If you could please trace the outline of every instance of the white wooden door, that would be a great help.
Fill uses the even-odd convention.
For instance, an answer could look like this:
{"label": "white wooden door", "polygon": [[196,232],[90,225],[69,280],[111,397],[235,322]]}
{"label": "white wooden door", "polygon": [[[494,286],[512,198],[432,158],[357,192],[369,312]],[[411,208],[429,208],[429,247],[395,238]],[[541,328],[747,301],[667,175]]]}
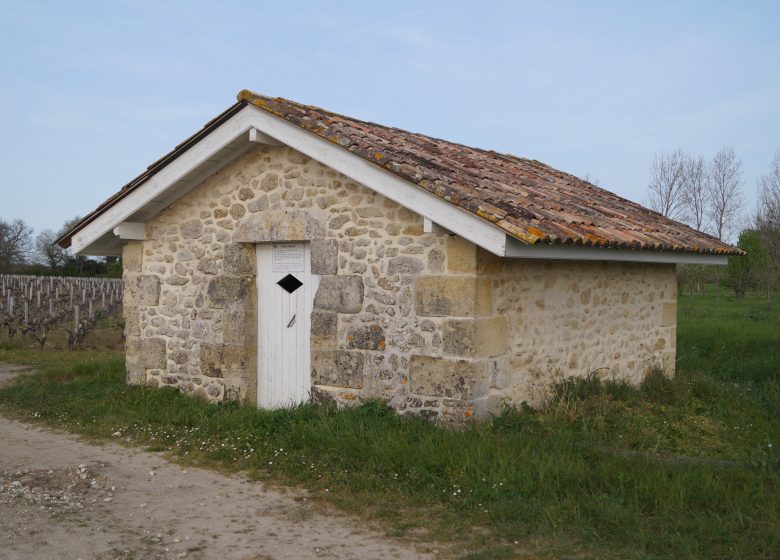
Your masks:
{"label": "white wooden door", "polygon": [[257,401],[258,407],[269,409],[287,407],[309,400],[311,387],[310,360],[310,323],[314,297],[320,278],[311,274],[309,243],[285,243],[257,244],[258,334],[258,366]]}

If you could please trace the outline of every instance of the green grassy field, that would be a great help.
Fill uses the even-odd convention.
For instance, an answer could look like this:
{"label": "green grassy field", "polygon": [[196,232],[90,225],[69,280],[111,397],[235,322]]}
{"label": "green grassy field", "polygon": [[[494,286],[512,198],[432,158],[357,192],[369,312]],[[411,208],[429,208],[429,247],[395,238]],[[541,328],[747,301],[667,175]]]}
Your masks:
{"label": "green grassy field", "polygon": [[82,355],[23,352],[0,348],[0,359],[36,364],[42,373],[0,390],[0,413],[62,427],[102,440],[117,431],[150,449],[169,451],[173,459],[231,471],[245,471],[266,482],[306,486],[316,498],[379,522],[391,533],[433,543],[450,555],[466,558],[658,558],[779,558],[780,550],[780,312],[768,313],[760,296],[740,300],[708,294],[680,299],[677,376],[672,380],[653,374],[640,388],[591,380],[563,385],[543,410],[510,411],[458,431],[397,417],[379,402],[344,411],[305,405],[293,410],[269,412],[231,405],[207,405],[174,392],[125,387],[121,357],[108,353],[84,362]]}

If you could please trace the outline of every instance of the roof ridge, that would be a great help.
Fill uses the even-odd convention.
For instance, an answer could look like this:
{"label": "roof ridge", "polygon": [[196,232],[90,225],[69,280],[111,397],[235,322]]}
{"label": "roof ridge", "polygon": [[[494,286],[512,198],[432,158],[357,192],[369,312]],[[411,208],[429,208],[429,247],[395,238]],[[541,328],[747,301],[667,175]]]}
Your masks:
{"label": "roof ridge", "polygon": [[257,93],[247,89],[243,89],[237,95],[237,100],[249,103],[257,106],[257,101],[264,102],[280,102],[289,104],[305,110],[316,110],[349,121],[355,122],[374,127],[378,127],[385,130],[398,132],[428,139],[437,142],[443,142],[453,146],[457,146],[481,152],[505,155],[511,156],[515,158],[520,158],[511,154],[498,151],[494,149],[474,146],[423,133],[361,119],[325,109],[315,105],[309,105],[296,101],[281,97],[272,97]]}

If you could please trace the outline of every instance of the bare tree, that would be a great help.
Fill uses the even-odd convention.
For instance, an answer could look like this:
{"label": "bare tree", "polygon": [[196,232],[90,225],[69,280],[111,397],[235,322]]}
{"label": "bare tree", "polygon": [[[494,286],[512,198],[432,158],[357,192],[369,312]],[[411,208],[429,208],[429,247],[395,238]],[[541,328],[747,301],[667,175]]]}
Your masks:
{"label": "bare tree", "polygon": [[655,154],[652,163],[650,173],[650,183],[648,187],[648,203],[651,208],[665,216],[674,219],[681,217],[683,210],[682,175],[685,154],[679,149],[672,152],[663,152]]}
{"label": "bare tree", "polygon": [[53,270],[64,264],[67,259],[67,255],[64,250],[54,243],[58,236],[52,229],[47,229],[40,232],[35,239],[35,250],[37,259],[44,264],[49,266]]}
{"label": "bare tree", "polygon": [[707,170],[703,157],[696,155],[686,155],[682,161],[681,185],[684,216],[687,223],[697,230],[702,231],[705,225],[707,202]]}
{"label": "bare tree", "polygon": [[601,186],[600,184],[600,180],[597,178],[591,178],[590,173],[591,172],[587,172],[584,177],[583,180],[595,186]]}
{"label": "bare tree", "polygon": [[[81,275],[83,272],[86,261],[87,263],[87,258],[81,255],[72,255],[69,250],[63,250],[64,263],[71,267],[76,274]],[[75,217],[65,221],[65,222],[58,232],[55,234],[55,238],[59,238],[72,229],[81,219],[78,215]]]}
{"label": "bare tree", "polygon": [[25,263],[30,254],[30,250],[32,230],[25,222],[19,219],[8,222],[0,219],[0,272],[9,272],[13,267]]}
{"label": "bare tree", "polygon": [[780,150],[778,150],[771,163],[769,172],[758,179],[758,206],[756,214],[756,227],[769,260],[765,279],[769,309],[772,309],[772,294],[775,288],[780,282]]}
{"label": "bare tree", "polygon": [[706,214],[714,234],[720,240],[727,239],[734,229],[735,223],[741,212],[743,205],[742,188],[742,162],[737,156],[733,148],[723,148],[716,153],[712,160],[707,178],[707,209]]}

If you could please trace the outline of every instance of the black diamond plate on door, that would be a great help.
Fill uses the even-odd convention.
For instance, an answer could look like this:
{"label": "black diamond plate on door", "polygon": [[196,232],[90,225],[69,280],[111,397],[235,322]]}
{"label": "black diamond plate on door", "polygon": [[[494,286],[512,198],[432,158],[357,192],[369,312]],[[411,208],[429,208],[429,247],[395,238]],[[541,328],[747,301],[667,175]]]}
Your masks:
{"label": "black diamond plate on door", "polygon": [[302,282],[292,275],[288,274],[276,283],[289,293],[292,293],[302,286]]}

